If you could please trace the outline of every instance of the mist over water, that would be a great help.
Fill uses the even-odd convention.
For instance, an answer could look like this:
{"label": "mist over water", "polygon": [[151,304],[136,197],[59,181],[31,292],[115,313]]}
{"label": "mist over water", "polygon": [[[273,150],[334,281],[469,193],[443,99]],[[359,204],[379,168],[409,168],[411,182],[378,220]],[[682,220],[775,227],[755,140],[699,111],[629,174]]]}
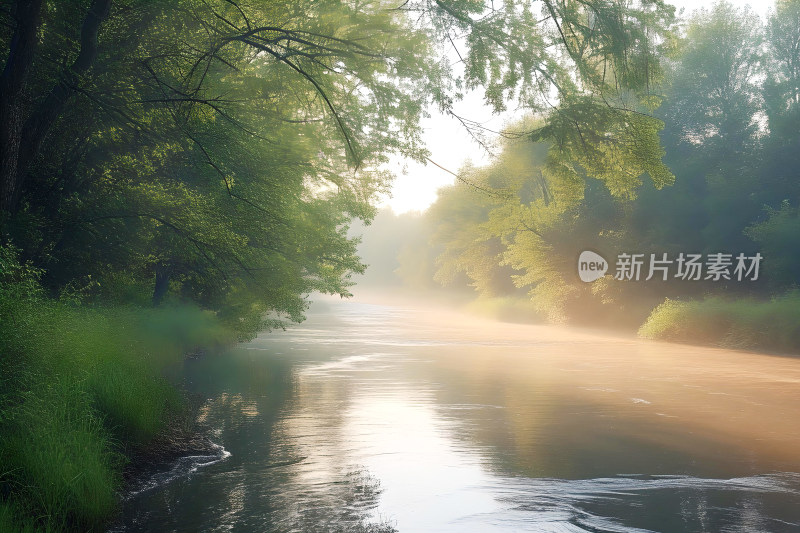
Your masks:
{"label": "mist over water", "polygon": [[490,321],[440,307],[419,307],[407,301],[388,304],[327,299],[313,306],[307,321],[284,332],[271,332],[226,354],[187,361],[183,375],[188,388],[208,398],[201,415],[228,456],[141,491],[125,503],[121,531],[342,531],[463,532],[521,531],[578,532],[706,531],[710,532],[797,531],[800,525],[800,360],[716,349],[647,342],[549,326],[533,326]]}

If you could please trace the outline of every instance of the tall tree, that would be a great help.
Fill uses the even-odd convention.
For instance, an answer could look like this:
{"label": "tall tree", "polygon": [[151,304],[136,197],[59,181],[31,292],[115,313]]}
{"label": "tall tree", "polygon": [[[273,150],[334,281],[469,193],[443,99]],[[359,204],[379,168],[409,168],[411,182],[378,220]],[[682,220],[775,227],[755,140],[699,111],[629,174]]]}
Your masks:
{"label": "tall tree", "polygon": [[[668,29],[673,21],[674,9],[660,0],[623,1],[613,0],[590,0],[579,2],[560,0],[486,2],[482,1],[414,0],[402,3],[402,9],[412,12],[434,30],[437,41],[453,47],[465,71],[457,89],[483,88],[485,101],[498,111],[514,106],[523,112],[547,118],[526,134],[533,142],[546,141],[550,143],[550,152],[545,171],[578,181],[584,178],[584,172],[605,182],[618,194],[625,194],[636,187],[642,174],[647,173],[661,186],[672,182],[673,176],[662,162],[658,131],[664,125],[649,114],[659,101],[653,85],[662,76],[657,54],[669,41]],[[459,119],[480,141],[481,125],[457,115],[449,104],[451,94],[439,99],[445,111]]]}
{"label": "tall tree", "polygon": [[[449,113],[463,88],[483,87],[487,101],[500,111],[511,98],[544,118],[526,137],[549,141],[550,154],[544,171],[564,182],[580,183],[587,173],[603,180],[619,196],[631,192],[646,171],[660,186],[672,180],[658,144],[659,121],[648,114],[653,104],[652,83],[660,74],[655,55],[673,11],[659,0],[567,2],[563,1],[453,2],[442,0],[344,2],[340,0],[237,2],[226,0],[157,3],[135,0],[72,2],[14,0],[4,12],[3,38],[7,48],[0,111],[11,119],[3,122],[1,232],[22,247],[24,255],[46,269],[45,283],[53,290],[82,288],[112,297],[118,285],[149,285],[154,304],[167,296],[191,298],[232,317],[272,310],[300,319],[304,294],[314,290],[347,294],[350,274],[362,268],[345,228],[353,217],[369,220],[375,195],[387,186],[389,177],[378,169],[390,151],[421,159],[427,155],[420,143],[419,118],[431,101]],[[466,46],[462,76],[433,52],[432,43],[445,38],[456,47]]]}
{"label": "tall tree", "polygon": [[[388,176],[377,168],[391,150],[418,155],[418,118],[430,92],[426,70],[429,59],[426,34],[410,28],[402,13],[384,10],[376,3],[345,4],[337,1],[250,4],[181,2],[169,4],[115,1],[108,15],[96,13],[97,5],[40,2],[38,35],[18,108],[27,122],[36,122],[40,106],[54,117],[47,128],[49,145],[26,162],[27,170],[4,182],[14,191],[14,201],[5,206],[6,230],[24,249],[26,256],[48,269],[45,281],[55,291],[69,285],[107,294],[120,284],[152,285],[152,302],[159,303],[168,292],[190,298],[230,316],[259,316],[270,309],[300,320],[305,303],[301,295],[317,290],[347,294],[349,273],[363,269],[345,229],[352,217],[371,218],[375,195],[386,187]],[[75,26],[95,20],[95,57],[67,78],[48,65],[63,63],[85,49],[74,38]],[[12,18],[7,66],[14,64],[18,38],[30,21]],[[60,107],[48,106],[60,86],[69,90]],[[17,161],[36,151],[37,145],[19,144]],[[14,13],[19,16],[26,4],[19,1]]]}
{"label": "tall tree", "polygon": [[764,201],[775,209],[784,199],[794,203],[800,201],[800,189],[795,170],[800,164],[800,3],[796,0],[779,0],[768,21],[766,34],[767,48],[767,74],[764,85],[764,98],[769,134],[766,143],[763,171],[766,179],[771,181],[771,193]]}
{"label": "tall tree", "polygon": [[652,240],[671,247],[683,245],[698,251],[749,251],[754,245],[741,234],[749,222],[759,215],[764,187],[759,170],[759,123],[763,106],[760,83],[762,77],[762,25],[759,17],[748,8],[739,8],[721,0],[710,8],[697,11],[690,17],[685,35],[669,70],[664,105],[657,111],[667,124],[664,135],[668,163],[679,177],[674,187],[664,191],[643,190],[644,197],[636,214],[638,228],[652,234]]}

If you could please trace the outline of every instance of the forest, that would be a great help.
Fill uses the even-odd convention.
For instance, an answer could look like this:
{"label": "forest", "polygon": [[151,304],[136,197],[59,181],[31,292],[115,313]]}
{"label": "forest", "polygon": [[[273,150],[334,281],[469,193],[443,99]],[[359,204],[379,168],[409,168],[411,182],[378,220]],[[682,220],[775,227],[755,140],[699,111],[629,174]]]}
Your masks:
{"label": "forest", "polygon": [[[800,55],[800,8],[797,3],[779,2],[765,25],[753,11],[721,2],[688,16],[659,55],[664,72],[653,92],[659,100],[652,113],[664,126],[659,132],[664,162],[672,174],[654,178],[621,159],[593,170],[576,154],[554,166],[553,149],[563,150],[558,140],[541,140],[530,134],[546,126],[534,113],[508,125],[491,147],[497,158],[488,166],[465,165],[453,185],[440,190],[438,200],[423,214],[382,211],[361,245],[366,262],[377,265],[362,281],[368,286],[380,284],[471,295],[479,307],[492,314],[524,316],[526,320],[637,330],[645,337],[794,353],[800,346],[800,297],[796,289],[800,279],[798,149],[800,145]],[[578,258],[583,250],[596,251],[610,263],[610,272],[591,284],[578,278]],[[725,266],[717,276],[704,271],[687,276],[677,263],[693,256],[705,267],[719,253]],[[632,279],[614,270],[614,258],[640,253],[641,275]],[[669,263],[669,273],[647,271],[652,259]],[[758,271],[735,273],[739,254],[747,271],[758,256]],[[590,143],[591,135],[582,134],[590,150],[603,151],[606,146]]]}
{"label": "forest", "polygon": [[[258,0],[3,0],[0,4],[0,437],[0,531],[97,530],[113,516],[130,456],[163,437],[165,427],[189,423],[186,401],[163,375],[186,356],[252,338],[259,332],[302,321],[313,293],[349,296],[371,280],[426,292],[441,287],[468,293],[487,305],[525,309],[533,320],[629,328],[647,337],[788,352],[800,348],[800,206],[800,1],[778,0],[768,19],[722,1],[682,18],[664,1],[558,0],[486,2],[482,0]],[[497,157],[487,167],[465,165],[427,213],[396,215],[376,207],[391,185],[390,156],[425,162],[431,155],[422,141],[421,120],[433,110],[456,118]],[[593,250],[612,263],[619,253],[727,255],[730,275],[713,279],[624,280],[609,274],[593,283],[581,283],[576,268],[582,250]],[[453,110],[468,91],[477,91],[495,112],[518,110],[517,119],[495,135]],[[742,281],[733,275],[737,256],[763,257],[759,272]],[[363,242],[354,234],[374,221]]]}

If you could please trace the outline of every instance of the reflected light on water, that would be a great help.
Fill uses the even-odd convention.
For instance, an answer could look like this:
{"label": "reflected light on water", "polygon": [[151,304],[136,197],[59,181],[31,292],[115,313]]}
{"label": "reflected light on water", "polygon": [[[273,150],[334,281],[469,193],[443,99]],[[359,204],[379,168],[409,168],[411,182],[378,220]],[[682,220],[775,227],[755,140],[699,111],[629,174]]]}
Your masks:
{"label": "reflected light on water", "polygon": [[206,530],[305,532],[489,532],[798,531],[800,522],[800,360],[731,351],[656,343],[558,328],[493,322],[445,310],[336,302],[313,310],[308,322],[286,332],[267,334],[223,356],[187,361],[184,378],[188,387],[210,399],[201,413],[231,457],[137,495],[126,507],[120,530],[180,531],[187,524]]}

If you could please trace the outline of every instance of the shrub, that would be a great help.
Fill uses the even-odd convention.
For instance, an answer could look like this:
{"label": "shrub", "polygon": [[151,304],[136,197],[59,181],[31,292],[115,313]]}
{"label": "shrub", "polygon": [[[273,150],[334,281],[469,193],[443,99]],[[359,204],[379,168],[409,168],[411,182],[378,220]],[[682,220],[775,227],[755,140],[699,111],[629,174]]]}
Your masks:
{"label": "shrub", "polygon": [[710,344],[732,348],[766,350],[793,353],[800,353],[800,291],[794,290],[784,295],[765,301],[750,299],[728,300],[717,296],[698,301],[677,301],[668,299],[653,311],[639,330],[639,335],[648,338],[705,344]]}

